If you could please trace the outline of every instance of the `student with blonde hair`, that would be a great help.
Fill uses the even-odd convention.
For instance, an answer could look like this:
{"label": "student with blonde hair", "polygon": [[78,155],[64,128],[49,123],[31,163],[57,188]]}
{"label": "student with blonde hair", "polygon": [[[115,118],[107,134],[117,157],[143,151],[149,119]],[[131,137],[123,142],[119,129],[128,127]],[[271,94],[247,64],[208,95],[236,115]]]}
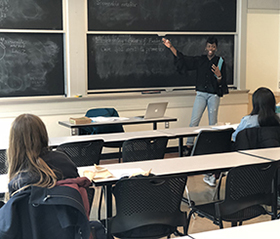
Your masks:
{"label": "student with blonde hair", "polygon": [[7,153],[9,184],[9,191],[10,195],[22,190],[32,185],[34,186],[51,188],[55,186],[57,181],[62,179],[79,177],[76,166],[67,155],[61,152],[51,151],[48,146],[48,136],[46,128],[42,120],[38,116],[31,114],[22,114],[16,118],[12,124],[10,131],[9,146]]}

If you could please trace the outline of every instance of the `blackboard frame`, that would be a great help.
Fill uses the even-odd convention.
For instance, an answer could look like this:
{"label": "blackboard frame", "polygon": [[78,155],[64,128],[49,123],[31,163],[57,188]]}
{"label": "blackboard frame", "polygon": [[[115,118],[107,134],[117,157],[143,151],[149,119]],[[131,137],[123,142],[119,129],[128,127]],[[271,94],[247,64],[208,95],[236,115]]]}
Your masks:
{"label": "blackboard frame", "polygon": [[[148,90],[187,89],[194,88],[196,75],[194,71],[188,72],[187,76],[178,74],[173,63],[174,57],[170,51],[162,44],[160,36],[151,34],[88,34],[87,40],[88,46],[88,93],[129,92]],[[191,56],[203,54],[206,40],[208,35],[181,35],[167,35],[166,38],[170,39],[176,48],[182,52]],[[221,54],[227,63],[228,85],[233,85],[234,81],[234,60],[235,34],[230,35],[217,35],[219,43],[219,50],[217,55]],[[149,68],[139,68],[145,73],[135,73],[134,70],[138,66],[142,66],[148,62]],[[149,42],[154,42],[154,44],[148,46],[148,50],[142,47],[143,42],[148,45]],[[149,55],[153,50],[156,54],[154,58]],[[140,84],[131,83],[132,79]],[[141,62],[141,56],[144,56],[144,60]],[[126,68],[131,65],[131,71]],[[127,53],[128,50],[132,52],[131,54]],[[142,55],[141,49],[145,51]]]}

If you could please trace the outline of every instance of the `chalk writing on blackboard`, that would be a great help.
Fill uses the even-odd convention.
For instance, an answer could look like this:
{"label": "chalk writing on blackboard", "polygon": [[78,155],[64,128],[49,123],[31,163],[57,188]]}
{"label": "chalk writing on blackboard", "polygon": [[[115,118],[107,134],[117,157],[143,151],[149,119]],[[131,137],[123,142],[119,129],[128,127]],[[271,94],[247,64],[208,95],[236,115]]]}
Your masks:
{"label": "chalk writing on blackboard", "polygon": [[[160,88],[177,87],[194,86],[196,77],[195,72],[191,71],[186,75],[180,75],[176,70],[174,63],[174,58],[171,52],[162,43],[161,37],[154,35],[122,35],[112,34],[96,35],[88,35],[88,90],[126,89]],[[192,56],[204,54],[205,43],[207,36],[203,35],[169,35],[168,37],[177,48],[185,54]],[[234,36],[218,36],[219,44],[219,54],[224,57],[227,64],[227,76],[228,84],[232,84],[233,80],[233,62]]]}
{"label": "chalk writing on blackboard", "polygon": [[0,0],[0,27],[7,29],[54,29],[58,30],[62,29],[62,1],[58,0],[50,0],[46,1],[38,0]]}
{"label": "chalk writing on blackboard", "polygon": [[190,0],[186,1],[180,0],[98,0],[88,0],[88,31],[95,31],[100,30],[107,31],[111,30],[120,31],[124,30],[135,31],[186,31],[207,32],[211,31],[222,32],[236,32],[236,0]]}
{"label": "chalk writing on blackboard", "polygon": [[[64,78],[62,40],[62,36],[59,34],[9,34],[0,34],[0,96],[18,96],[49,95],[64,94]],[[53,78],[55,74],[57,76]]]}

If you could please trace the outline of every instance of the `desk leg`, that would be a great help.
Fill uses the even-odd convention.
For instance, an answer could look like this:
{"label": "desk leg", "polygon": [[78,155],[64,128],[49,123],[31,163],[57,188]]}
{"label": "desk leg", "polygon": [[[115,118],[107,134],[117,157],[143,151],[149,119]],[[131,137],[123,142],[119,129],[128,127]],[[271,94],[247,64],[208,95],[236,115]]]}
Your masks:
{"label": "desk leg", "polygon": [[109,238],[109,233],[108,233],[110,230],[109,226],[110,228],[109,220],[112,216],[112,194],[111,190],[112,186],[110,185],[106,185],[105,188],[105,192],[106,208],[106,216],[105,220],[106,222],[106,226],[107,238]]}
{"label": "desk leg", "polygon": [[179,157],[183,157],[183,137],[179,137]]}
{"label": "desk leg", "polygon": [[157,130],[157,122],[153,122],[153,130]]}

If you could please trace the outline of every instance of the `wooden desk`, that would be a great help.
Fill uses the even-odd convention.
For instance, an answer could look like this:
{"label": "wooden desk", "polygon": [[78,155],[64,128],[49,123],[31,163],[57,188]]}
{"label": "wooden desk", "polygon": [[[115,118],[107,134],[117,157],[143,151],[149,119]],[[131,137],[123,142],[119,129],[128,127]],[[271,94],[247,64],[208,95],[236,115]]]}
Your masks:
{"label": "wooden desk", "polygon": [[249,225],[245,225],[234,227],[222,229],[220,229],[204,232],[194,234],[190,234],[189,236],[180,237],[180,238],[185,239],[246,239],[251,238],[256,239],[273,238],[277,238],[279,235],[280,220],[272,220],[274,221],[269,221],[251,224]]}
{"label": "wooden desk", "polygon": [[[113,173],[115,170],[123,172],[122,176],[128,176],[127,173],[131,170],[136,169],[146,171],[152,169],[152,173],[159,175],[176,175],[188,173],[186,174],[191,175],[197,175],[218,170],[228,170],[233,167],[241,165],[255,164],[260,163],[264,163],[268,162],[267,160],[252,156],[251,155],[241,154],[237,152],[228,153],[213,154],[189,157],[182,157],[163,159],[143,161],[137,162],[121,163],[106,165],[106,168]],[[93,181],[95,186],[105,186],[106,210],[106,218],[110,218],[112,215],[112,200],[111,189],[112,185],[116,183],[119,179],[119,177],[114,178],[110,178],[97,180]],[[88,166],[86,167],[79,167],[78,171],[81,176],[83,175],[83,171],[88,170],[94,170],[94,166]]]}
{"label": "wooden desk", "polygon": [[112,125],[119,124],[123,125],[136,124],[143,124],[152,123],[153,125],[153,130],[156,130],[157,128],[157,123],[166,122],[172,122],[177,121],[177,118],[171,117],[167,117],[166,115],[166,117],[150,119],[146,119],[138,117],[127,118],[129,119],[127,120],[112,121],[104,122],[94,122],[87,124],[72,124],[68,121],[58,121],[59,124],[66,127],[71,129],[72,136],[73,135],[77,135],[78,133],[78,129],[82,127],[106,125]]}
{"label": "wooden desk", "polygon": [[275,147],[271,148],[256,149],[248,150],[241,150],[239,151],[240,153],[250,155],[261,158],[273,161],[276,161],[280,159],[280,147]]}

